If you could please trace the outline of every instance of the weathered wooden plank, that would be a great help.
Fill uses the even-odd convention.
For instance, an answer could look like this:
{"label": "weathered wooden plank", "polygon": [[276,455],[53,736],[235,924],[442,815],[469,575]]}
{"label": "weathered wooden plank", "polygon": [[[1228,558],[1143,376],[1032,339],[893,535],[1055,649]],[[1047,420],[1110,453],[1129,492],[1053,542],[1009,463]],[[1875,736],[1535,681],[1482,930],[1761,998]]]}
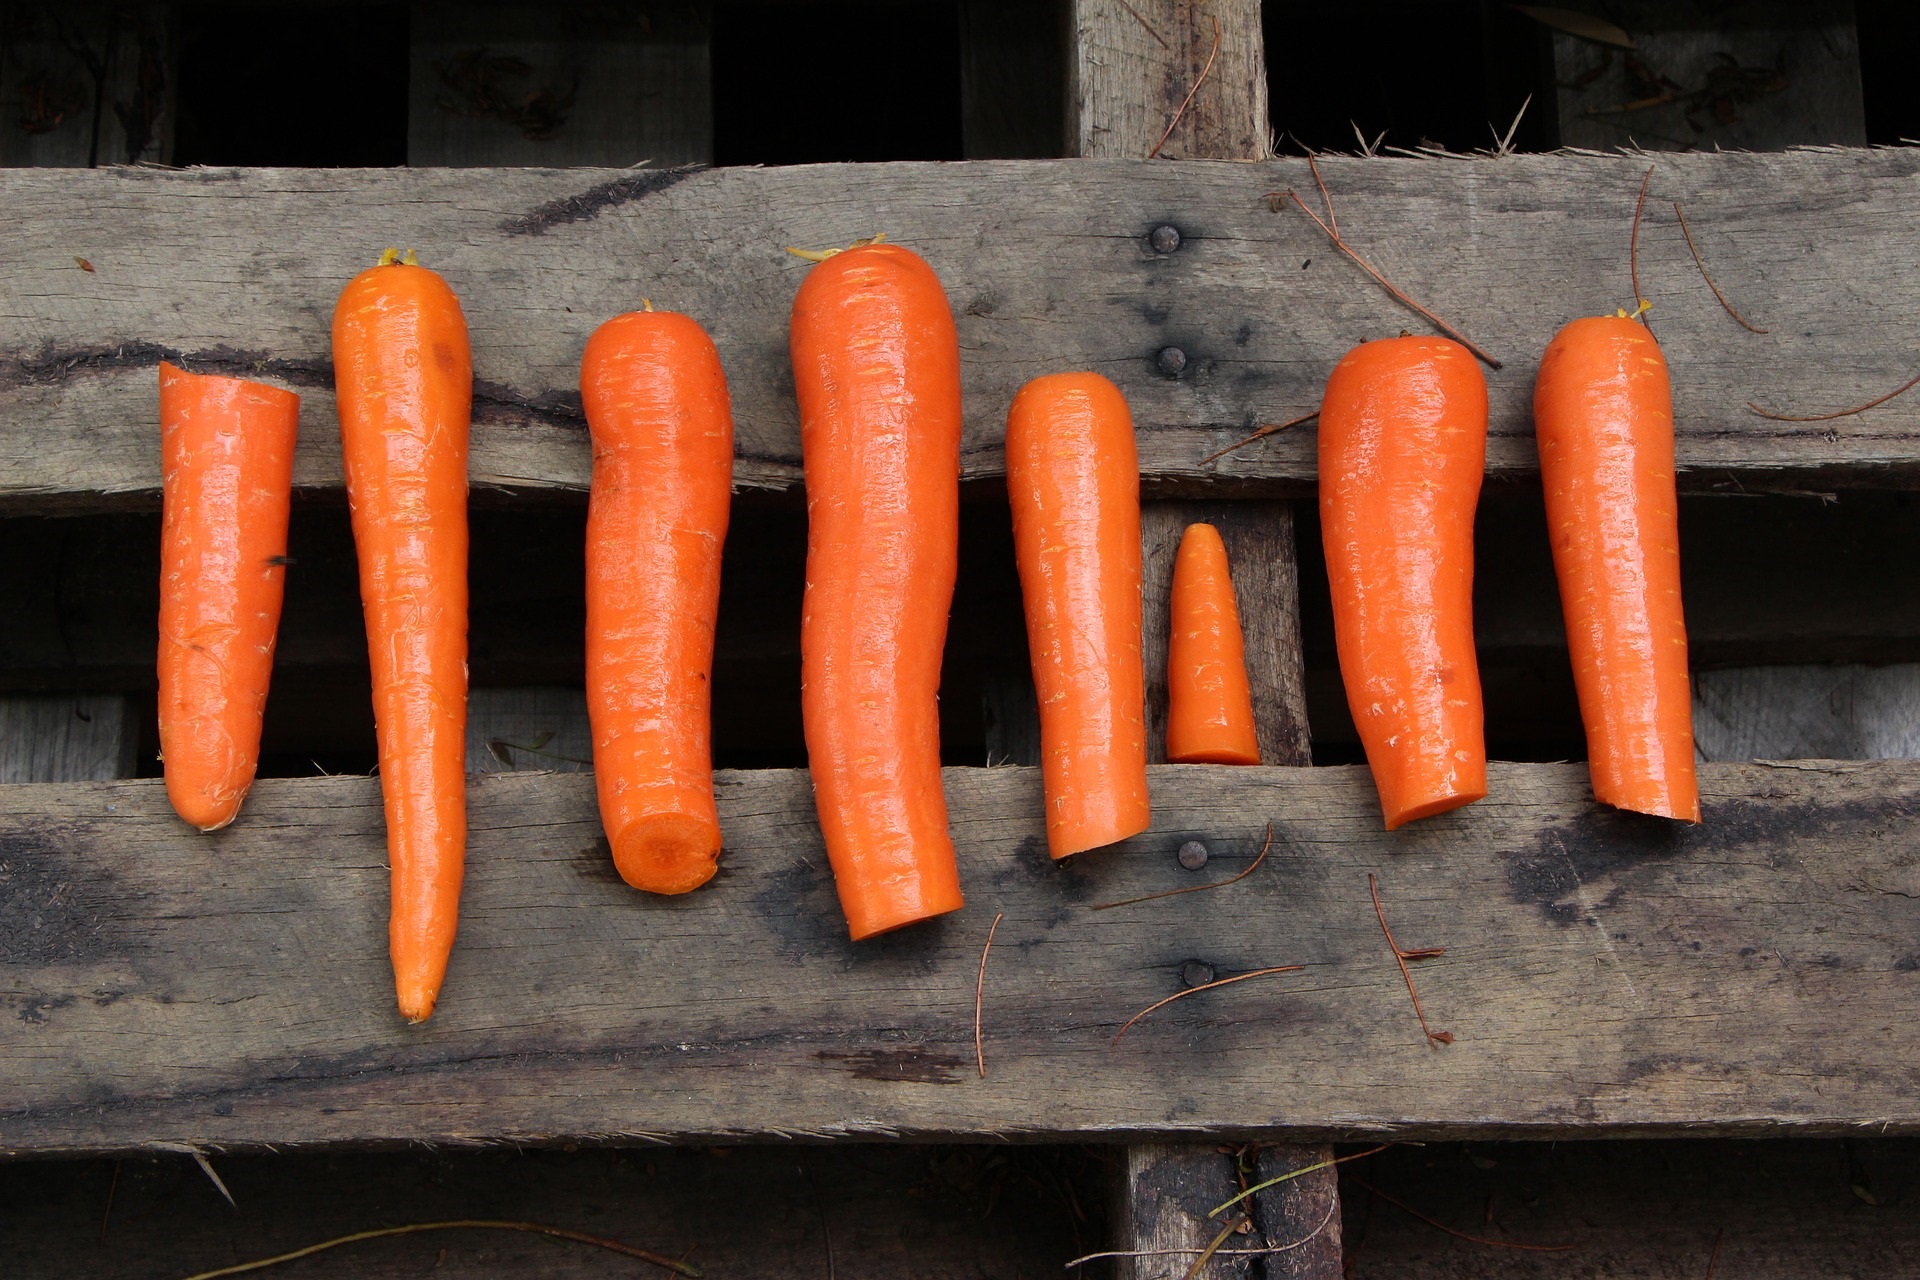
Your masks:
{"label": "weathered wooden plank", "polygon": [[[1156,767],[1154,831],[1107,853],[1055,867],[1044,854],[1036,770],[955,768],[946,773],[969,910],[860,947],[845,941],[802,771],[719,775],[729,852],[713,887],[679,899],[645,898],[618,884],[597,848],[590,776],[508,773],[474,780],[465,916],[445,998],[431,1023],[408,1029],[391,1013],[385,955],[386,865],[377,783],[345,778],[261,782],[234,827],[204,838],[171,819],[157,781],[0,788],[0,1136],[0,1152],[86,1152],[176,1140],[220,1144],[604,1137],[1179,1135],[1389,1133],[1401,1136],[1920,1131],[1920,1085],[1912,1066],[1920,764],[1705,766],[1705,824],[1689,829],[1594,809],[1581,766],[1495,766],[1490,800],[1388,837],[1364,770]],[[1260,872],[1227,889],[1095,912],[1091,905],[1193,882],[1173,853],[1194,836],[1213,846],[1210,876],[1246,865],[1271,819],[1277,845]],[[1417,972],[1427,1016],[1457,1040],[1438,1049],[1423,1041],[1367,896],[1372,871],[1401,944],[1449,948]],[[1193,996],[1112,1038],[1126,1018],[1192,978],[1196,961],[1221,976],[1287,962],[1307,969]],[[973,1071],[974,983],[987,923],[1004,911],[984,997],[985,1080]]]}
{"label": "weathered wooden plank", "polygon": [[[1112,1271],[1117,1280],[1177,1280],[1190,1272],[1198,1256],[1221,1230],[1221,1224],[1206,1216],[1235,1186],[1233,1155],[1209,1143],[1140,1143],[1127,1146],[1116,1155],[1123,1166],[1117,1173],[1112,1213],[1116,1251],[1140,1255],[1115,1259]],[[1213,1280],[1244,1280],[1260,1274],[1248,1258],[1237,1256],[1215,1256],[1204,1273]]]}
{"label": "weathered wooden plank", "polygon": [[1694,678],[1695,737],[1702,757],[1709,760],[1782,759],[1816,757],[1843,759],[1911,758],[1920,755],[1920,667],[1910,663],[1876,667],[1854,665],[1754,667],[1702,672]]}
{"label": "weathered wooden plank", "polygon": [[113,780],[134,775],[139,728],[132,699],[115,694],[81,693],[66,695],[38,695],[16,694],[0,697],[0,784]]}
{"label": "weathered wooden plank", "polygon": [[1070,11],[1069,70],[1069,136],[1074,154],[1085,157],[1146,159],[1159,144],[1161,156],[1180,159],[1261,157],[1268,153],[1268,91],[1259,0],[1161,0],[1131,5],[1124,0],[1074,0]]}
{"label": "weathered wooden plank", "polygon": [[[1012,161],[679,172],[142,170],[0,173],[0,200],[19,213],[0,233],[0,503],[152,501],[158,485],[153,364],[169,350],[206,369],[257,372],[297,387],[305,401],[297,483],[312,489],[340,484],[326,340],[338,287],[388,243],[412,244],[464,294],[478,376],[472,474],[475,484],[533,494],[583,489],[589,460],[575,389],[579,349],[595,324],[646,296],[697,315],[713,329],[735,391],[740,484],[790,486],[798,481],[797,431],[785,345],[786,314],[805,267],[784,245],[829,245],[883,230],[933,261],[954,300],[964,352],[967,474],[998,475],[1006,404],[1021,381],[1050,369],[1095,368],[1114,376],[1133,403],[1149,487],[1275,492],[1313,479],[1314,432],[1295,427],[1209,465],[1199,460],[1252,428],[1315,406],[1326,372],[1355,340],[1421,326],[1336,253],[1297,211],[1270,212],[1265,192],[1312,185],[1302,163],[1236,164]],[[1920,155],[1894,150],[1659,157],[1641,242],[1641,278],[1675,371],[1680,465],[1688,485],[1912,484],[1920,474],[1920,402],[1908,396],[1856,417],[1809,425],[1769,422],[1743,407],[1749,399],[1782,410],[1830,410],[1898,385],[1920,335],[1920,315],[1876,302],[1920,293],[1920,261],[1899,249],[1920,233]],[[1534,473],[1529,403],[1538,349],[1564,319],[1626,300],[1626,241],[1643,160],[1559,154],[1472,161],[1331,159],[1322,165],[1349,238],[1393,277],[1509,363],[1491,376],[1493,478]],[[1666,201],[1683,199],[1715,278],[1770,334],[1752,336],[1731,323],[1702,284]],[[1147,234],[1163,223],[1182,229],[1180,249],[1157,254]],[[1185,353],[1178,376],[1160,371],[1166,347]]]}
{"label": "weathered wooden plank", "polygon": [[175,96],[169,8],[161,4],[43,3],[8,6],[4,41],[0,41],[0,95],[9,105],[9,116],[0,132],[0,166],[81,167],[167,160],[171,149]]}

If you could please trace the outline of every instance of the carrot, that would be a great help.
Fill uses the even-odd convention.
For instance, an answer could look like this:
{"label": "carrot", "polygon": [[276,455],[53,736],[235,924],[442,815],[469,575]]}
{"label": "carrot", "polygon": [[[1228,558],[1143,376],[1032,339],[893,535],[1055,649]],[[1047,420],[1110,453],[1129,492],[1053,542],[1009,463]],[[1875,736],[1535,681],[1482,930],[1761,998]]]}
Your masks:
{"label": "carrot", "polygon": [[1658,342],[1643,326],[1620,316],[1576,319],[1548,345],[1537,376],[1534,407],[1547,516],[1596,797],[1610,806],[1699,822],[1686,635],[1681,599],[1672,407],[1668,370]]}
{"label": "carrot", "polygon": [[722,556],[729,515],[734,433],[726,381],[714,345],[698,323],[683,315],[647,310],[609,319],[586,342],[580,384],[595,451],[587,531],[587,689],[599,806],[617,869],[630,886],[666,895],[689,892],[714,876],[722,844],[711,769],[710,686]]}
{"label": "carrot", "polygon": [[204,832],[232,823],[254,779],[284,589],[288,524],[299,399],[293,392],[237,378],[195,375],[162,361],[159,370],[163,489],[162,573],[157,674],[159,735],[167,793],[178,815]]}
{"label": "carrot", "polygon": [[940,772],[937,692],[958,558],[958,490],[961,425],[958,339],[938,276],[920,258],[896,245],[868,244],[831,255],[811,270],[794,300],[790,347],[799,406],[809,526],[801,643],[803,722],[819,820],[852,938],[859,939],[957,909],[963,904]]}
{"label": "carrot", "polygon": [[1142,656],[1141,536],[1138,459],[1129,408],[1118,388],[1097,373],[1065,373],[1030,380],[1013,398],[1006,433],[1007,481],[1041,725],[1041,753],[1049,849],[1055,859],[1122,840],[1149,826]]}
{"label": "carrot", "polygon": [[369,640],[374,712],[391,869],[390,945],[400,1012],[410,1023],[426,1020],[437,1003],[456,929],[466,829],[464,759],[467,681],[467,458],[472,376],[467,330],[458,300],[440,275],[389,253],[346,285],[334,311],[332,337],[346,479]]}
{"label": "carrot", "polygon": [[1168,654],[1167,758],[1172,762],[1252,765],[1260,763],[1250,686],[1244,659],[1244,642],[1224,543],[1216,527],[1202,523],[1188,526],[1176,555],[1170,599],[1171,630]]}
{"label": "carrot", "polygon": [[1387,830],[1479,800],[1487,793],[1483,714],[1472,624],[1473,520],[1483,475],[1488,413],[1485,381],[1467,348],[1447,339],[1421,336],[1366,342],[1339,361],[1326,387],[1319,426],[1319,472],[1323,537],[1332,595],[1338,656],[1350,708],[1376,782]]}

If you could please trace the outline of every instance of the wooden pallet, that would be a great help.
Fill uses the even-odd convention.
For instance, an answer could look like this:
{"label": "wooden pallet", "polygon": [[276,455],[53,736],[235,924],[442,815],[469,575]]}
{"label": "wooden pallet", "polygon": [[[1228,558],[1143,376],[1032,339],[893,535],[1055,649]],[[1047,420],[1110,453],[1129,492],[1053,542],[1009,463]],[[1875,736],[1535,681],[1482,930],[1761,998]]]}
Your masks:
{"label": "wooden pallet", "polygon": [[[66,1247],[0,1224],[0,1253],[56,1275],[89,1239],[102,1180],[129,1169],[127,1247],[190,1268],[365,1225],[430,1175],[450,1213],[562,1217],[588,1186],[649,1178],[640,1242],[674,1248],[723,1232],[706,1201],[732,1168],[766,1200],[767,1237],[709,1251],[710,1274],[782,1269],[813,1232],[843,1274],[931,1274],[929,1240],[955,1275],[1050,1270],[1072,1249],[1184,1250],[1118,1261],[1116,1275],[1180,1276],[1220,1228],[1205,1212],[1244,1182],[1326,1160],[1336,1140],[1472,1142],[1388,1152],[1345,1188],[1325,1169],[1268,1191],[1207,1274],[1334,1277],[1356,1245],[1367,1275],[1542,1274],[1548,1254],[1487,1254],[1402,1234],[1378,1188],[1499,1238],[1576,1241],[1608,1274],[1658,1274],[1727,1225],[1745,1275],[1800,1274],[1812,1258],[1893,1276],[1920,1239],[1885,1207],[1913,1182],[1910,1142],[1835,1157],[1844,1137],[1919,1133],[1913,838],[1920,765],[1808,759],[1705,767],[1706,823],[1689,831],[1597,810],[1579,764],[1496,764],[1490,800],[1389,837],[1351,752],[1315,581],[1296,572],[1296,516],[1313,564],[1311,426],[1205,461],[1259,426],[1312,408],[1329,365],[1357,339],[1420,326],[1271,192],[1314,193],[1305,161],[1269,159],[1262,23],[1255,0],[1073,0],[1054,8],[973,0],[958,5],[966,163],[709,169],[708,5],[599,13],[568,38],[530,9],[412,5],[408,170],[0,169],[0,283],[0,533],[20,554],[0,571],[0,778],[48,780],[0,794],[0,1155],[74,1160],[0,1168]],[[970,910],[858,948],[842,937],[803,772],[777,767],[721,772],[728,856],[711,891],[643,902],[612,878],[579,756],[577,526],[589,465],[574,368],[591,327],[647,292],[710,323],[735,391],[740,483],[716,678],[723,754],[780,761],[795,662],[799,454],[783,334],[803,266],[783,246],[839,244],[880,230],[927,256],[953,297],[965,359],[967,532],[944,706],[970,761],[946,774]],[[264,779],[235,827],[208,839],[180,829],[139,749],[150,689],[156,362],[268,377],[303,395],[296,548],[268,752],[347,760],[370,728],[324,334],[338,285],[388,242],[414,246],[460,290],[475,337],[475,678],[470,885],[446,1000],[425,1028],[400,1028],[385,1007],[383,839],[376,784],[364,777]],[[1688,549],[1709,548],[1688,583],[1710,756],[1902,753],[1915,667],[1759,670],[1765,663],[1920,662],[1905,489],[1920,475],[1920,399],[1825,424],[1779,424],[1747,409],[1825,410],[1904,381],[1916,321],[1862,301],[1916,294],[1912,154],[1858,149],[1658,157],[1638,266],[1675,373]],[[1256,667],[1266,769],[1155,768],[1155,827],[1110,853],[1055,867],[1041,851],[1034,718],[998,494],[1005,403],[1026,377],[1067,366],[1102,369],[1127,391],[1141,429],[1150,670],[1178,534],[1203,518],[1226,531]],[[1354,246],[1496,355],[1479,622],[1490,697],[1566,722],[1564,651],[1538,514],[1528,397],[1540,346],[1565,317],[1627,301],[1627,215],[1651,157],[1323,158],[1319,169]],[[74,6],[69,28],[104,50],[89,120],[0,155],[37,166],[166,158],[175,108],[151,78],[181,30],[167,6]],[[479,47],[580,86],[563,148],[438,105],[440,71]],[[993,1162],[987,1147],[862,1150],[555,1154],[533,1167],[339,1153],[402,1144],[778,1144],[790,1140],[1057,1143]],[[313,1151],[219,1159],[245,1203],[323,1205],[232,1241],[196,1186],[163,1244],[154,1151]],[[1649,1234],[1636,1223],[1742,1160],[1729,1146],[1607,1144],[1550,1169],[1525,1138],[1828,1137],[1762,1148],[1767,1193],[1714,1199]],[[1441,1049],[1424,1039],[1368,895],[1372,875],[1401,942],[1448,948],[1417,971]],[[594,1273],[595,1259],[519,1240],[470,1261],[488,1274]],[[1714,271],[1771,332],[1736,329],[1698,276],[1672,204],[1682,202]],[[1221,891],[1098,911],[1097,905],[1246,869],[1272,823],[1274,847],[1256,875]],[[1113,1040],[1132,1013],[1206,979],[1289,962],[1305,967],[1169,1006]],[[1054,1197],[989,1248],[970,1224],[1010,1194]],[[985,1076],[975,1062],[974,985],[988,921],[1003,911],[980,1018]],[[42,63],[64,75],[28,37],[0,57],[0,92]],[[1198,874],[1173,857],[1192,838],[1213,855]],[[1820,1250],[1766,1244],[1786,1221]]]}

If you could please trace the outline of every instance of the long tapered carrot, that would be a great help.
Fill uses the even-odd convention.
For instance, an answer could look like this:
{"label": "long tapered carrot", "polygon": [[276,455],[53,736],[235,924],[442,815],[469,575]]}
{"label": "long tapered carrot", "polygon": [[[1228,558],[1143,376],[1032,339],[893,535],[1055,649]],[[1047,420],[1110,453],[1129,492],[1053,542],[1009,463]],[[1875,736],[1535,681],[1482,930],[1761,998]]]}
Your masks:
{"label": "long tapered carrot", "polygon": [[1681,598],[1672,402],[1667,366],[1657,341],[1643,326],[1618,316],[1575,319],[1548,345],[1536,379],[1535,418],[1548,523],[1596,798],[1616,807],[1691,821],[1699,821],[1686,635]]}
{"label": "long tapered carrot", "polygon": [[958,491],[961,426],[958,341],[949,305],[935,272],[915,254],[894,245],[870,244],[839,252],[812,268],[793,302],[791,352],[799,406],[809,525],[801,642],[803,721],[819,820],[852,938],[859,939],[960,908],[963,904],[940,772],[937,691],[958,560]]}
{"label": "long tapered carrot", "polygon": [[1251,765],[1260,762],[1250,685],[1245,664],[1244,641],[1224,542],[1214,525],[1199,523],[1187,527],[1174,561],[1169,613],[1167,758],[1170,762]]}
{"label": "long tapered carrot", "polygon": [[1097,373],[1065,373],[1030,380],[1013,398],[1006,434],[1007,480],[1041,726],[1042,768],[1049,850],[1055,859],[1112,843],[1145,830],[1150,823],[1144,718],[1139,471],[1130,411],[1119,389]]}
{"label": "long tapered carrot", "polygon": [[392,253],[348,283],[335,308],[332,337],[346,479],[368,636],[376,733],[391,869],[390,946],[400,1013],[412,1023],[430,1016],[441,989],[456,929],[466,833],[464,758],[467,684],[467,461],[473,371],[466,326],[457,298],[440,275],[417,265],[393,261]]}
{"label": "long tapered carrot", "polygon": [[298,396],[288,391],[243,379],[192,374],[163,361],[159,368],[163,490],[162,571],[157,674],[160,747],[168,796],[180,817],[205,832],[232,823],[254,779],[283,596]]}
{"label": "long tapered carrot", "polygon": [[633,887],[666,895],[688,892],[713,877],[722,846],[711,768],[710,685],[723,547],[729,520],[733,430],[727,386],[717,351],[700,324],[683,315],[648,310],[607,320],[589,339],[582,359],[581,390],[594,448],[587,539],[586,681],[600,811],[618,872]]}
{"label": "long tapered carrot", "polygon": [[1349,704],[1377,786],[1387,829],[1481,799],[1487,788],[1482,702],[1472,626],[1473,520],[1483,476],[1488,414],[1486,384],[1469,350],[1451,340],[1421,336],[1368,342],[1348,353],[1335,368],[1325,391],[1319,426],[1319,474],[1323,539],[1331,586],[1338,656]]}

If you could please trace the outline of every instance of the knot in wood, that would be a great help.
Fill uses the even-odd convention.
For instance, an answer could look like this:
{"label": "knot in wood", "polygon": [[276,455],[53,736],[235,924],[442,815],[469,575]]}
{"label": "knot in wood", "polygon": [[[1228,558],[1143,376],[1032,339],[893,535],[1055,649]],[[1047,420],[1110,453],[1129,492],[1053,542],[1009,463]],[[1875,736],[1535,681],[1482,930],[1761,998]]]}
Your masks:
{"label": "knot in wood", "polygon": [[1164,224],[1154,228],[1149,235],[1150,246],[1157,254],[1166,255],[1173,253],[1181,247],[1182,235],[1176,227]]}
{"label": "knot in wood", "polygon": [[1210,856],[1207,846],[1199,840],[1191,840],[1182,844],[1178,849],[1177,856],[1180,865],[1187,870],[1199,870],[1205,866]]}
{"label": "knot in wood", "polygon": [[1157,367],[1161,373],[1170,377],[1176,377],[1183,372],[1187,364],[1186,352],[1177,347],[1170,346],[1159,350],[1156,359]]}

